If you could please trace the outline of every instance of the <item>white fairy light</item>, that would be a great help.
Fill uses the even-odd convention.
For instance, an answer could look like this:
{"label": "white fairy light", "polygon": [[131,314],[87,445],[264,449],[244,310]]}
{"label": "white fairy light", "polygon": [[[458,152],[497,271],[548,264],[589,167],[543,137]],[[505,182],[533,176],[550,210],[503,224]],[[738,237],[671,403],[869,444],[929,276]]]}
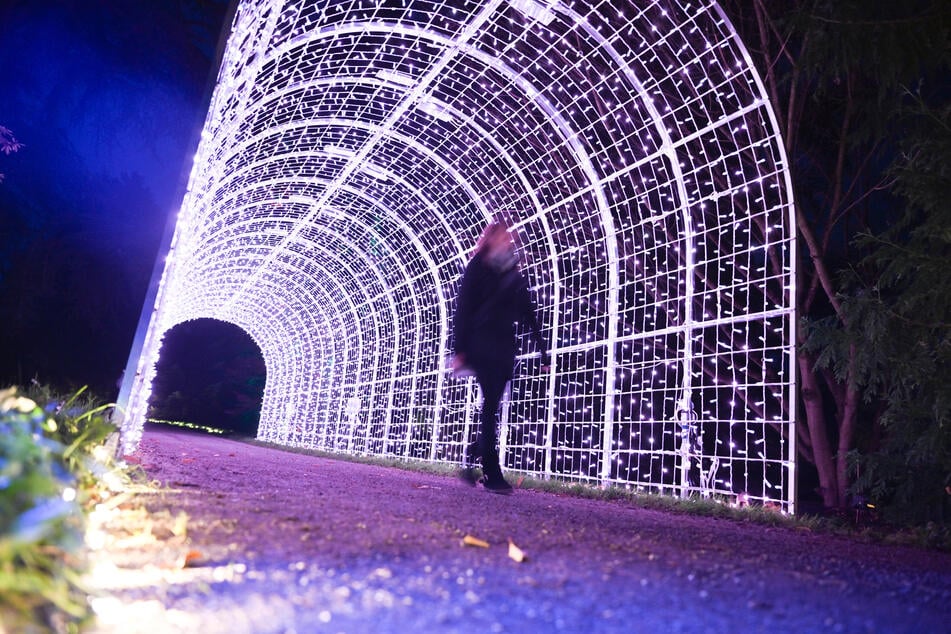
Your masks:
{"label": "white fairy light", "polygon": [[240,1],[176,229],[148,300],[120,397],[124,449],[137,444],[163,338],[177,323],[210,317],[240,326],[259,344],[267,370],[258,436],[288,445],[456,463],[478,427],[479,393],[471,379],[454,379],[445,372],[458,279],[483,225],[497,212],[513,223],[552,353],[551,371],[541,375],[536,350],[525,349],[502,414],[501,450],[507,469],[672,494],[718,495],[795,510],[794,351],[795,248],[789,177],[782,145],[766,93],[733,29],[715,3],[622,0],[593,6],[548,0],[488,0],[462,9],[456,2],[315,3]]}
{"label": "white fairy light", "polygon": [[453,121],[453,118],[446,105],[433,98],[426,98],[417,103],[417,107],[422,111],[431,116],[441,121],[448,122]]}
{"label": "white fairy light", "polygon": [[543,25],[548,26],[555,17],[549,8],[542,2],[535,0],[509,0],[510,4],[530,19],[537,20]]}
{"label": "white fairy light", "polygon": [[401,73],[386,69],[381,69],[376,74],[377,78],[404,86],[409,87],[413,86],[414,82],[413,78]]}

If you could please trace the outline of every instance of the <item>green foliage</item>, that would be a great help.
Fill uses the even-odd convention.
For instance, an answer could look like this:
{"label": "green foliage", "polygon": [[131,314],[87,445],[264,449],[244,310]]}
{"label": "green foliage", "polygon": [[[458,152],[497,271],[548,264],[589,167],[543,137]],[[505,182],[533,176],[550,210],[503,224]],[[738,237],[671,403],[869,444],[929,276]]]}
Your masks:
{"label": "green foliage", "polygon": [[36,386],[33,394],[44,406],[11,388],[0,392],[0,616],[4,625],[15,631],[75,631],[89,615],[85,593],[78,582],[84,520],[82,503],[96,480],[96,474],[105,468],[105,458],[94,459],[93,454],[114,430],[103,415],[105,408],[81,397],[83,390],[68,399],[56,399],[47,389]]}
{"label": "green foliage", "polygon": [[896,181],[895,190],[907,204],[899,221],[880,235],[863,234],[856,244],[870,254],[844,276],[841,298],[847,325],[839,328],[831,319],[813,324],[809,345],[820,352],[818,364],[832,369],[842,381],[847,375],[861,390],[866,401],[877,408],[880,442],[850,455],[856,477],[852,491],[870,497],[889,519],[904,523],[951,522],[951,382],[951,242],[951,107],[935,110],[919,102],[916,113],[909,117],[909,131],[903,152],[890,171]]}
{"label": "green foliage", "polygon": [[47,432],[47,436],[64,446],[63,458],[68,469],[79,478],[81,487],[95,486],[99,478],[107,469],[104,461],[109,452],[101,452],[98,461],[91,453],[108,442],[116,431],[115,427],[109,420],[107,415],[112,409],[112,404],[103,404],[84,387],[73,394],[65,396],[56,394],[48,386],[34,385],[26,391],[26,396],[37,402],[46,403],[45,412],[55,424],[53,429]]}

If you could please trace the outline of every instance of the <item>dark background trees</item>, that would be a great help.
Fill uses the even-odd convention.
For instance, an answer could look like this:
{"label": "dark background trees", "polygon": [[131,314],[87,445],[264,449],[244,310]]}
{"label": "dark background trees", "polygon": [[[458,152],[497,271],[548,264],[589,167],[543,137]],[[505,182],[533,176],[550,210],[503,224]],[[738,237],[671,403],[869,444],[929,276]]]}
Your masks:
{"label": "dark background trees", "polygon": [[856,445],[848,455],[854,491],[877,502],[891,518],[914,523],[937,520],[946,523],[951,519],[951,389],[947,384],[951,373],[951,157],[951,106],[932,107],[922,101],[905,114],[907,130],[898,155],[888,172],[894,182],[893,190],[899,197],[899,210],[893,225],[879,233],[861,233],[855,243],[867,255],[842,272],[839,283],[843,322],[828,317],[812,324],[808,349],[818,355],[818,366],[830,370],[839,382],[850,381],[862,394],[866,420]]}
{"label": "dark background trees", "polygon": [[200,319],[180,324],[166,333],[153,387],[149,416],[155,419],[178,422],[182,421],[230,431],[246,436],[256,436],[265,377],[265,367],[260,350],[251,338],[238,327],[211,319]]}
{"label": "dark background trees", "polygon": [[[798,339],[800,402],[798,433],[801,463],[812,471],[824,507],[839,509],[869,498],[906,519],[942,516],[948,506],[947,481],[951,468],[948,458],[947,387],[927,376],[947,377],[948,287],[940,272],[951,270],[948,250],[947,185],[948,168],[947,123],[951,5],[937,0],[897,3],[881,1],[801,0],[739,2],[724,3],[765,80],[783,133],[795,190],[799,247],[797,307],[802,321]],[[906,321],[927,305],[917,326]]]}

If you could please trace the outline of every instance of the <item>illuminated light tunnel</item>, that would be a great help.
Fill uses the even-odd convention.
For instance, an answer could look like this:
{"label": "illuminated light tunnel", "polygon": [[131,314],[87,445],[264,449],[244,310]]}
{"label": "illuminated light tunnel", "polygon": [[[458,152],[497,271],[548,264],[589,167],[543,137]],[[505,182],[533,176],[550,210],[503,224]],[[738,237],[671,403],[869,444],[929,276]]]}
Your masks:
{"label": "illuminated light tunnel", "polygon": [[457,285],[479,234],[490,218],[505,217],[518,235],[522,265],[533,289],[554,362],[546,373],[526,340],[503,412],[500,442],[504,468],[515,472],[678,495],[711,495],[794,511],[794,237],[790,180],[781,140],[764,88],[731,24],[715,2],[350,0],[342,2],[240,1],[181,210],[148,299],[121,392],[123,446],[130,451],[139,441],[164,332],[187,320],[210,317],[240,326],[260,345],[267,371],[258,438],[284,445],[430,461],[458,462],[478,427],[479,391],[472,379],[455,379],[447,370]]}

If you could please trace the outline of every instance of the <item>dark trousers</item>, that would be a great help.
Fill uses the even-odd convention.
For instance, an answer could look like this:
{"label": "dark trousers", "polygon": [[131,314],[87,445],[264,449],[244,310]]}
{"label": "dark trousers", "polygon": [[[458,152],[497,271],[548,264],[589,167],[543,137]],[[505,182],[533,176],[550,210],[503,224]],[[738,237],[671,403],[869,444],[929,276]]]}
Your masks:
{"label": "dark trousers", "polygon": [[484,474],[488,480],[497,482],[503,480],[497,444],[498,413],[500,404],[506,385],[511,377],[511,367],[503,368],[481,368],[476,370],[477,377],[483,396],[483,402],[481,415],[480,438],[478,451],[481,456]]}

